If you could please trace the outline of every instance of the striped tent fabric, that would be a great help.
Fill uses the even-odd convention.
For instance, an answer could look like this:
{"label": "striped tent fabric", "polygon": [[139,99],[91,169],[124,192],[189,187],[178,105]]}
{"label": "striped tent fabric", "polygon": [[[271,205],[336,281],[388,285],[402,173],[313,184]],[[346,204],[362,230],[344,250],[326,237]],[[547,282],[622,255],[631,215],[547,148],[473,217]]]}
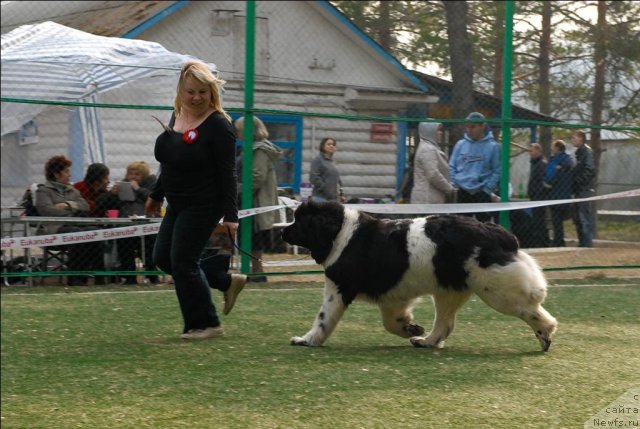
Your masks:
{"label": "striped tent fabric", "polygon": [[[6,102],[6,99],[28,99],[56,101],[91,101],[96,94],[116,88],[142,78],[161,75],[176,75],[184,62],[196,58],[168,51],[158,43],[140,40],[98,36],[67,27],[53,22],[45,22],[39,24],[22,26],[1,36],[1,46],[2,126],[2,135],[16,131],[24,124],[31,120],[44,109],[45,105]],[[212,71],[216,70],[214,63],[209,65]]]}

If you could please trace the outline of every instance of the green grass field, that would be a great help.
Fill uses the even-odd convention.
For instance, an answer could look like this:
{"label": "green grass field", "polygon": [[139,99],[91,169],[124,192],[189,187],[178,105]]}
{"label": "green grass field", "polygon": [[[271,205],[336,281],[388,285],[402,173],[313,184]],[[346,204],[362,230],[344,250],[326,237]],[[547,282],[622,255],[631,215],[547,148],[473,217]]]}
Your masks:
{"label": "green grass field", "polygon": [[[594,285],[587,281],[565,283],[550,289],[546,308],[559,319],[559,330],[549,353],[541,353],[533,333],[522,321],[498,314],[475,297],[459,312],[457,328],[441,352],[414,348],[406,340],[384,332],[376,307],[356,301],[324,348],[290,347],[289,337],[306,333],[321,302],[321,285],[273,283],[245,290],[231,315],[222,320],[228,335],[222,339],[188,343],[180,339],[181,320],[175,295],[170,287],[104,288],[18,287],[2,288],[2,428],[11,428],[232,428],[574,428],[582,428],[586,420],[630,388],[640,386],[640,280],[601,280],[606,284]],[[415,310],[417,320],[429,328],[433,314],[430,299],[424,299]],[[222,294],[216,293],[214,300],[219,307]]]}

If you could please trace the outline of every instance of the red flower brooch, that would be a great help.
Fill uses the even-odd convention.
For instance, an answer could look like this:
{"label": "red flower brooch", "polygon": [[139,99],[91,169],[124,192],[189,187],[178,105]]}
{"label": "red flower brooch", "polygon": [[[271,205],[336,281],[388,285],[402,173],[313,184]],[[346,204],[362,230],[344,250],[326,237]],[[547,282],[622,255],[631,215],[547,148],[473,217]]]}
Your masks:
{"label": "red flower brooch", "polygon": [[182,140],[187,144],[191,144],[195,142],[198,139],[199,135],[198,130],[194,128],[185,131],[182,136]]}

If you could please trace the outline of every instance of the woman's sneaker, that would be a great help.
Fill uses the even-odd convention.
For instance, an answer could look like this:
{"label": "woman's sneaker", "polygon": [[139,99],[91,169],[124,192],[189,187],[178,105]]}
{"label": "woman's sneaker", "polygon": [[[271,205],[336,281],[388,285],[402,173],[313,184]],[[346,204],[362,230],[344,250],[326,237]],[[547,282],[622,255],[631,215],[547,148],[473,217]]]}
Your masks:
{"label": "woman's sneaker", "polygon": [[188,332],[181,335],[181,338],[185,339],[194,340],[207,339],[220,337],[224,337],[224,330],[222,326],[218,326],[216,327],[210,327],[203,329],[199,329],[189,330]]}
{"label": "woman's sneaker", "polygon": [[236,301],[237,297],[243,289],[246,284],[247,280],[247,276],[240,274],[231,274],[231,282],[228,290],[224,292],[224,307],[223,311],[224,315],[228,315],[233,307]]}

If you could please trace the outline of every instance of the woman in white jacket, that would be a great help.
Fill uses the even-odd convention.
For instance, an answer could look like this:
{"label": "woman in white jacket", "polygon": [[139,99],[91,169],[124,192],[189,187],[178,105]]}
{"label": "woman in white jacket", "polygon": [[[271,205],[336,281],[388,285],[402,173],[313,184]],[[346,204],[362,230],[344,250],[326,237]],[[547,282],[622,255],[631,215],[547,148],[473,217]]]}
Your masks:
{"label": "woman in white jacket", "polygon": [[455,190],[450,181],[448,162],[444,153],[439,147],[438,143],[442,138],[443,128],[442,124],[427,122],[421,122],[419,125],[419,132],[420,142],[416,152],[414,160],[413,181],[414,182],[411,194],[411,204],[440,204],[453,201]]}

